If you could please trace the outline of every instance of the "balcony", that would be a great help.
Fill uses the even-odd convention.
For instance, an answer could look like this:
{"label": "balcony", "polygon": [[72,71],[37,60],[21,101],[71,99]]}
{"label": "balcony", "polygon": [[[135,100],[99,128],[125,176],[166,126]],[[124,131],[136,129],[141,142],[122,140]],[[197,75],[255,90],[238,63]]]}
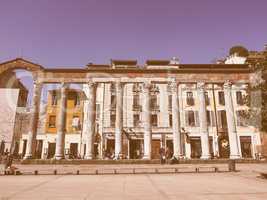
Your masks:
{"label": "balcony", "polygon": [[150,109],[152,109],[150,110],[155,112],[156,111],[160,111],[160,109],[159,105],[151,105]]}
{"label": "balcony", "polygon": [[141,105],[137,105],[133,104],[133,111],[140,111],[141,113],[142,109],[142,106]]}

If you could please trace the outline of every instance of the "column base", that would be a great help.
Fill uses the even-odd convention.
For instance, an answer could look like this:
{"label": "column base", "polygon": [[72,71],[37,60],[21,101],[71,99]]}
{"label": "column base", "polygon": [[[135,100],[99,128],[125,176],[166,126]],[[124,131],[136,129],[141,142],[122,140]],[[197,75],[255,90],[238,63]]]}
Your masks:
{"label": "column base", "polygon": [[85,155],[84,159],[87,160],[92,160],[93,158],[93,156],[91,155]]}
{"label": "column base", "polygon": [[26,155],[23,157],[23,160],[28,160],[33,159],[33,156],[30,154]]}
{"label": "column base", "polygon": [[239,155],[230,155],[230,159],[241,159],[241,156]]}
{"label": "column base", "polygon": [[53,158],[56,160],[63,160],[64,158],[64,156],[62,155],[57,155]]}
{"label": "column base", "polygon": [[200,159],[205,160],[211,159],[211,156],[209,155],[202,155],[200,158]]}
{"label": "column base", "polygon": [[145,160],[151,160],[151,156],[147,155],[144,155],[142,159]]}

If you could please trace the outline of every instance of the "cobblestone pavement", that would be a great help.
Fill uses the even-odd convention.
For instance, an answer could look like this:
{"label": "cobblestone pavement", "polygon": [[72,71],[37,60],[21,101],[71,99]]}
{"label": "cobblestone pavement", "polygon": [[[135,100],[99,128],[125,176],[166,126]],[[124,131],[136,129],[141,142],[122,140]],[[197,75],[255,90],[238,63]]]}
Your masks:
{"label": "cobblestone pavement", "polygon": [[[0,176],[0,200],[15,199],[75,199],[82,199],[80,200],[92,199],[97,200],[114,199],[118,200],[123,199],[133,200],[142,199],[180,199],[184,200],[191,199],[215,200],[219,199],[228,200],[256,200],[258,199],[267,200],[267,179],[262,179],[257,177],[259,172],[267,171],[267,164],[240,164],[236,167],[241,171],[232,173],[191,173],[169,174],[149,174],[127,175],[103,175],[99,176],[85,175],[53,175],[49,176],[45,175],[33,176]],[[80,169],[84,168],[103,167],[107,168],[116,167],[122,167],[122,166],[96,166],[92,165],[88,166],[81,165],[74,167]],[[75,166],[65,166],[53,166],[67,171]],[[140,167],[154,167],[159,165],[137,165]],[[38,168],[47,168],[48,166],[39,165]],[[25,166],[18,166],[29,168],[37,166]],[[131,165],[127,166],[123,165],[125,167],[134,167]],[[167,164],[161,167],[168,167]]]}

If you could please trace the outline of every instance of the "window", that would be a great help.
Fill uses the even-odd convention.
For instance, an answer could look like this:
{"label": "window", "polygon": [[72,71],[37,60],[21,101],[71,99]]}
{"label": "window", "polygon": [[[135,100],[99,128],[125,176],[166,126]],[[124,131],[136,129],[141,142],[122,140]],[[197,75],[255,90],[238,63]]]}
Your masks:
{"label": "window", "polygon": [[192,106],[194,105],[194,101],[193,92],[187,92],[186,95],[186,99],[187,105]]}
{"label": "window", "polygon": [[150,102],[151,111],[152,110],[156,110],[158,108],[157,103],[157,96],[155,95],[151,95]]}
{"label": "window", "polygon": [[169,95],[168,98],[168,107],[170,111],[172,108],[172,95]]}
{"label": "window", "polygon": [[219,104],[221,105],[225,105],[224,91],[223,93],[223,91],[219,91],[218,93],[219,99]]}
{"label": "window", "polygon": [[198,111],[186,111],[185,114],[186,126],[190,126],[194,127],[199,126],[199,120]]}
{"label": "window", "polygon": [[116,107],[116,96],[115,95],[111,95],[111,108],[113,111]]}
{"label": "window", "polygon": [[238,105],[243,105],[244,104],[243,95],[242,97],[242,92],[241,91],[237,91],[236,94],[236,100]]}
{"label": "window", "polygon": [[169,126],[172,127],[173,125],[173,123],[172,114],[169,114]]}
{"label": "window", "polygon": [[205,92],[205,99],[206,105],[210,105],[210,98],[209,100],[208,92]]}
{"label": "window", "polygon": [[207,111],[207,125],[210,126],[215,126],[216,125],[215,122],[215,115],[213,111]]}
{"label": "window", "polygon": [[111,114],[110,117],[110,127],[115,127],[116,115],[115,114]]}
{"label": "window", "polygon": [[56,126],[56,116],[52,115],[50,116],[49,117],[49,125],[48,123],[49,128],[55,128]]}
{"label": "window", "polygon": [[80,120],[79,116],[73,116],[72,123],[72,127],[76,130],[78,130],[80,127]]}
{"label": "window", "polygon": [[188,122],[189,126],[195,126],[195,119],[194,112],[192,111],[188,111]]}
{"label": "window", "polygon": [[226,111],[224,110],[220,110],[222,111],[218,111],[218,127],[223,129],[227,129],[227,124]]}
{"label": "window", "polygon": [[57,96],[56,91],[53,91],[52,94],[51,105],[53,106],[57,105]]}
{"label": "window", "polygon": [[139,114],[135,114],[134,113],[133,118],[134,127],[139,127],[140,119],[139,118]]}
{"label": "window", "polygon": [[157,114],[152,114],[151,117],[151,125],[153,126],[157,126]]}
{"label": "window", "polygon": [[140,105],[139,99],[139,95],[134,95],[133,98],[133,106],[136,107]]}
{"label": "window", "polygon": [[211,111],[208,111],[206,112],[207,116],[207,126],[211,126]]}
{"label": "window", "polygon": [[74,106],[79,106],[80,104],[80,97],[78,93],[75,93],[74,100]]}
{"label": "window", "polygon": [[237,126],[247,126],[249,125],[248,121],[249,121],[248,117],[245,111],[246,110],[240,110],[236,112],[237,118]]}

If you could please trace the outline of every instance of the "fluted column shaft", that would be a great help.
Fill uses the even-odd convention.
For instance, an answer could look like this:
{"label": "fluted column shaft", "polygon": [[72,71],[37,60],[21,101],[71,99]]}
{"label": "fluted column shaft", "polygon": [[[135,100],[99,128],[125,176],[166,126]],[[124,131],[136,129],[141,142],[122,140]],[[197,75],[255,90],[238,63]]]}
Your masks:
{"label": "fluted column shaft", "polygon": [[122,83],[118,82],[115,83],[116,91],[116,111],[115,128],[115,158],[117,158],[118,159],[122,153],[122,137],[123,119],[123,87]]}
{"label": "fluted column shaft", "polygon": [[64,159],[65,141],[66,123],[66,109],[67,96],[66,92],[68,85],[69,84],[63,83],[61,84],[60,95],[60,100],[59,111],[57,115],[57,131],[56,146],[55,155],[55,159],[60,160],[60,159]]}
{"label": "fluted column shaft", "polygon": [[205,83],[201,82],[198,82],[197,85],[198,94],[199,102],[199,116],[200,128],[201,140],[201,144],[202,152],[201,159],[208,159],[210,158],[209,145],[209,137],[207,119],[206,103],[205,92]]}
{"label": "fluted column shaft", "polygon": [[179,159],[181,156],[181,143],[180,124],[179,108],[178,91],[177,83],[173,82],[170,84],[172,95],[172,120],[173,138],[173,156],[177,159]]}
{"label": "fluted column shaft", "polygon": [[231,92],[232,85],[228,80],[224,85],[225,104],[225,105],[227,121],[228,133],[230,148],[230,159],[239,159],[240,157],[239,147],[238,142],[238,138],[236,128],[236,126],[234,114],[234,110],[232,96],[232,90]]}
{"label": "fluted column shaft", "polygon": [[88,98],[87,102],[88,104],[88,108],[85,118],[87,118],[86,120],[86,124],[84,124],[86,127],[86,134],[85,132],[86,138],[86,146],[85,159],[92,159],[93,157],[94,142],[95,126],[95,120],[96,96],[96,86],[94,83],[90,82],[89,84],[88,82]]}
{"label": "fluted column shaft", "polygon": [[151,159],[151,145],[152,137],[151,122],[150,103],[150,84],[148,83],[144,83],[143,86],[143,110],[144,114],[143,116],[144,134],[144,155],[143,159]]}
{"label": "fluted column shaft", "polygon": [[42,83],[40,83],[36,81],[34,81],[33,88],[33,101],[32,105],[30,122],[29,127],[28,138],[27,142],[27,146],[24,159],[29,159],[34,158],[35,151],[36,147],[36,140],[38,123],[39,111],[40,107],[40,103],[42,87]]}

